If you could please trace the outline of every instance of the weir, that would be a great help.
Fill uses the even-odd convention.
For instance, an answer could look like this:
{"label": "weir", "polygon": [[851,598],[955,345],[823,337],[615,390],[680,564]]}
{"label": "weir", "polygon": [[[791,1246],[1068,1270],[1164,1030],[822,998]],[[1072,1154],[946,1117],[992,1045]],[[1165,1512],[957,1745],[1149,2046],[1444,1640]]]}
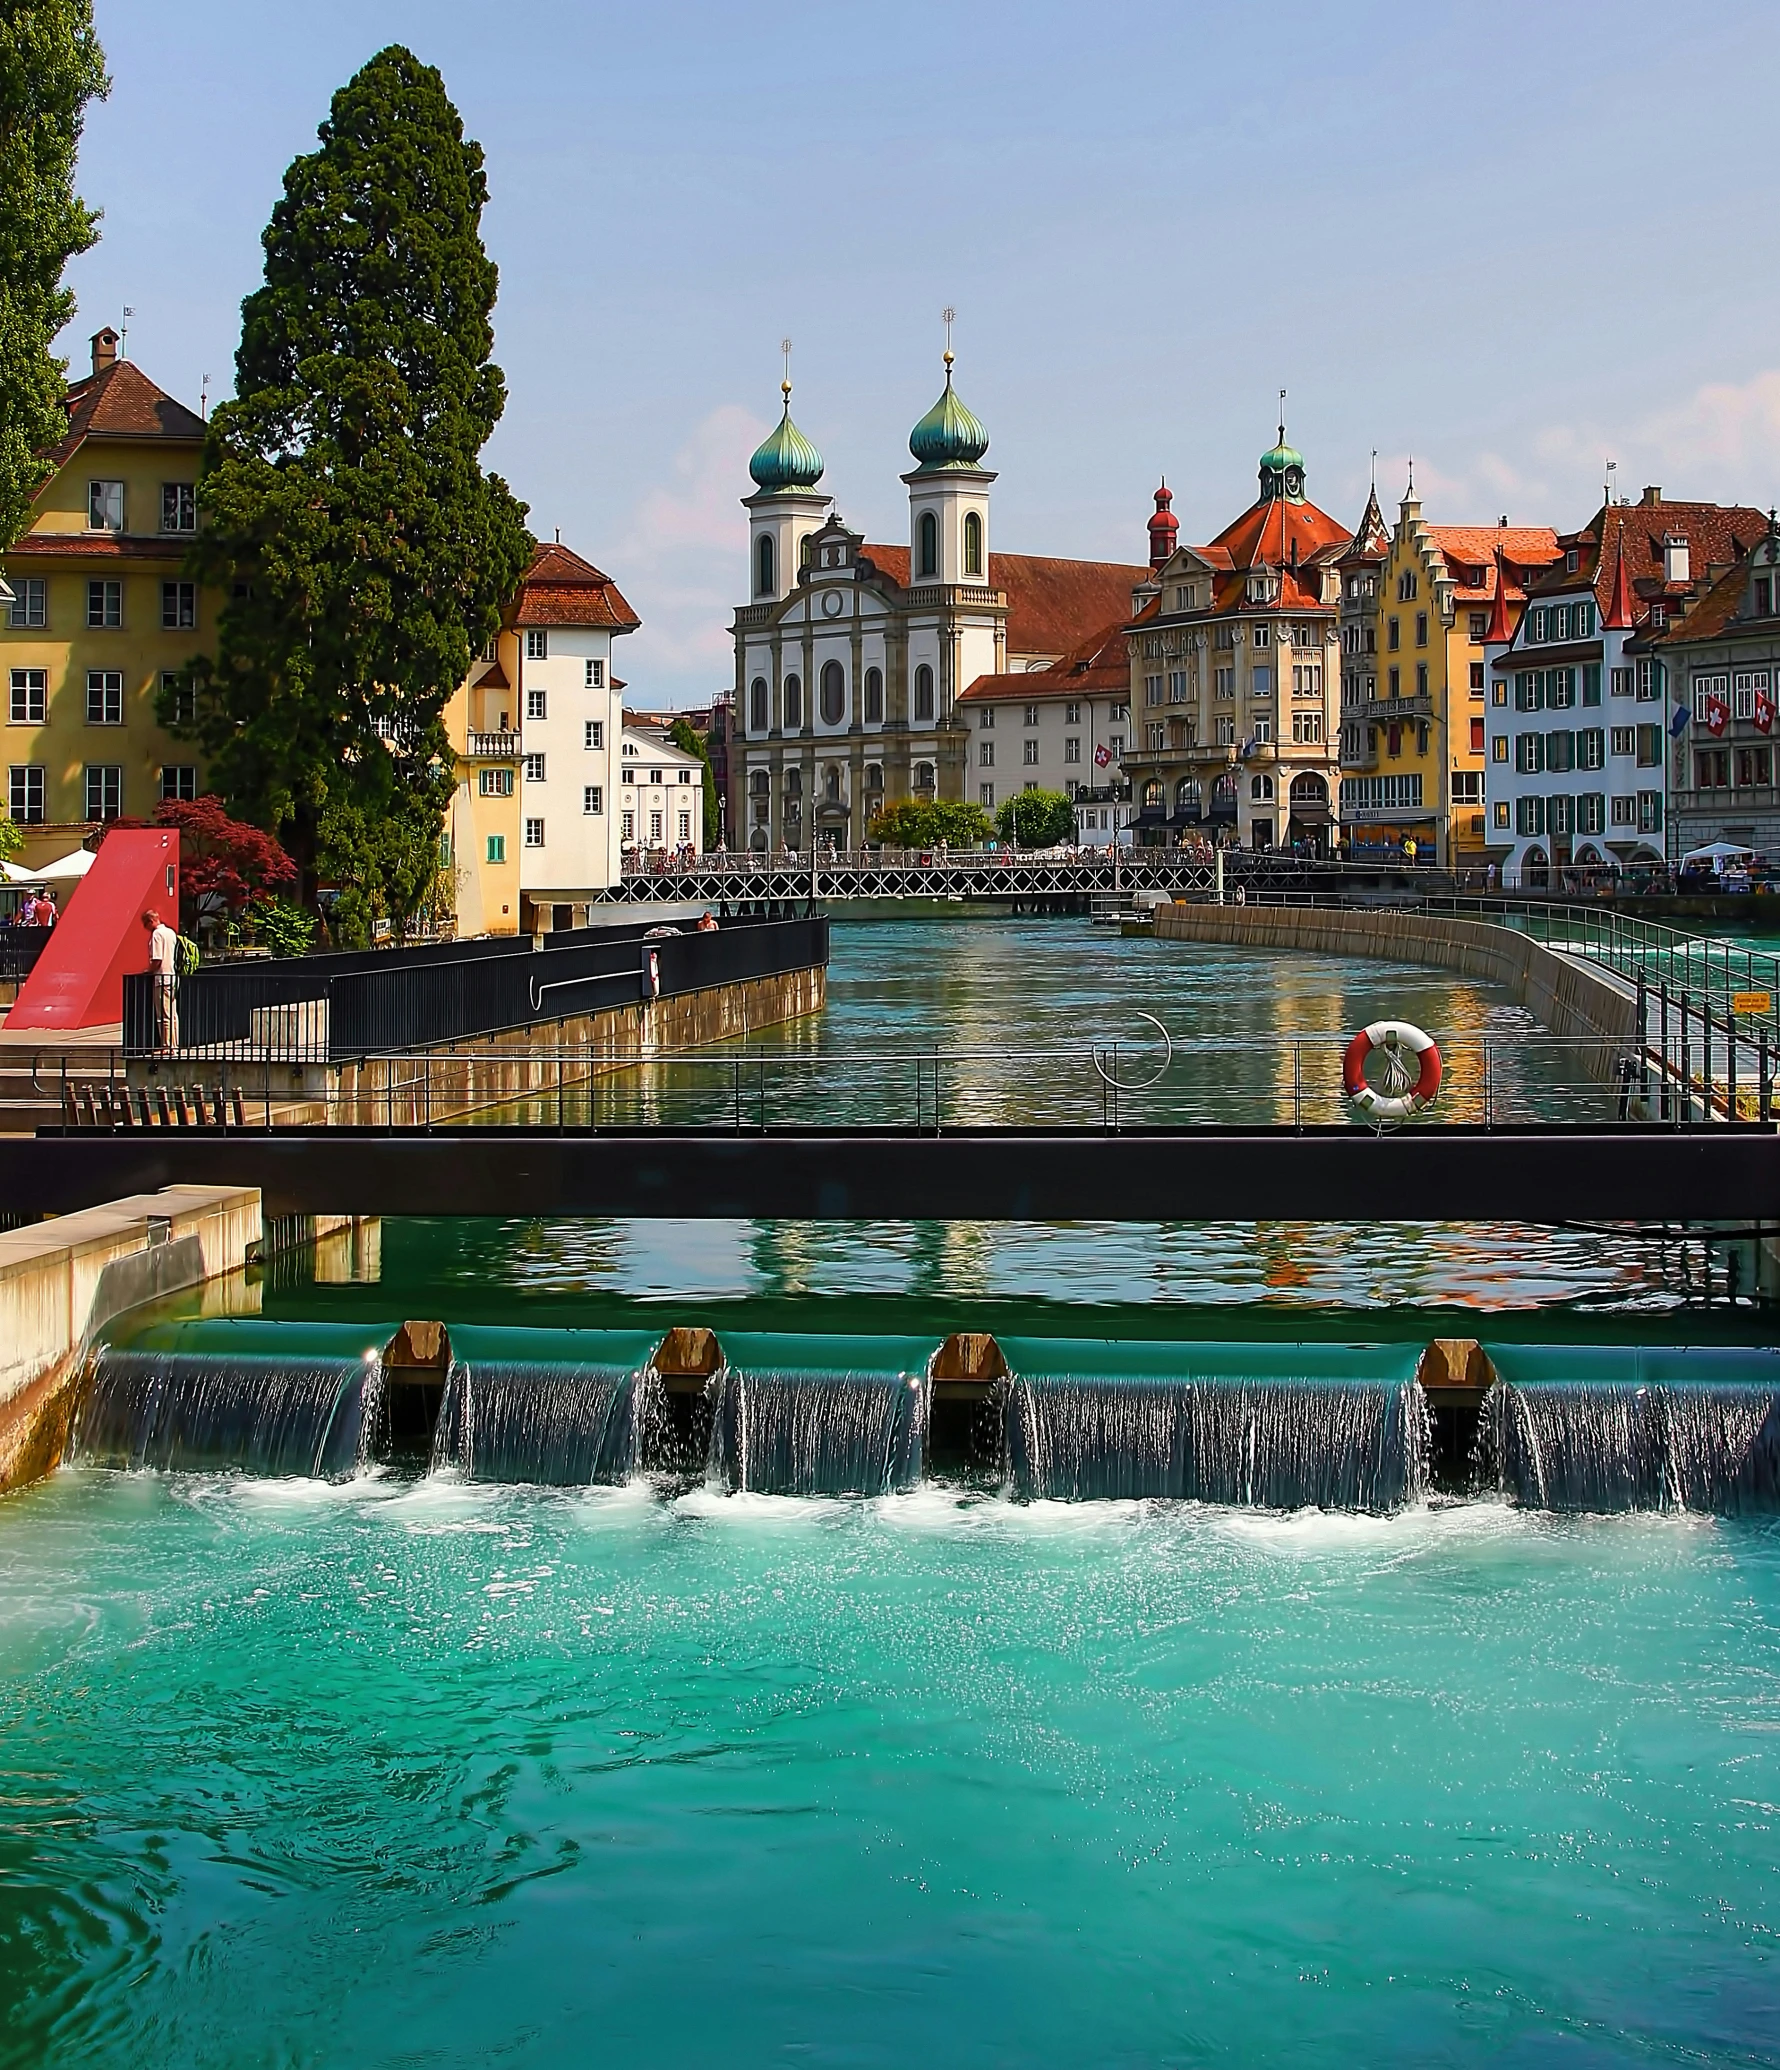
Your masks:
{"label": "weir", "polygon": [[96,1357],[76,1414],[70,1457],[98,1467],[344,1478],[369,1469],[559,1487],[615,1485],[642,1473],[669,1494],[702,1483],[714,1491],[784,1496],[884,1496],[931,1481],[1020,1501],[1169,1500],[1283,1510],[1310,1507],[1385,1515],[1444,1490],[1565,1513],[1671,1509],[1726,1514],[1780,1511],[1780,1354],[1764,1347],[1724,1350],[1478,1344],[1138,1343],[957,1333],[945,1340],[726,1332],[684,1323],[666,1330],[501,1329],[412,1320],[372,1336],[336,1325],[209,1320],[151,1328]]}

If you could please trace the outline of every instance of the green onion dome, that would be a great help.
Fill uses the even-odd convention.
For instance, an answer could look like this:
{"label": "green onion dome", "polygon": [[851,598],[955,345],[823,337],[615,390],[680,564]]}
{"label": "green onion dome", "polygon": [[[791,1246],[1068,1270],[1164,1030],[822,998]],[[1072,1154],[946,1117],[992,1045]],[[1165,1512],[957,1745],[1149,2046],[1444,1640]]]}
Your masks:
{"label": "green onion dome", "polygon": [[1260,457],[1259,477],[1263,500],[1284,499],[1300,502],[1304,498],[1305,464],[1303,455],[1285,442],[1285,426],[1280,424],[1277,444]]}
{"label": "green onion dome", "polygon": [[945,354],[946,370],[945,387],[941,397],[910,433],[909,446],[922,472],[977,467],[991,442],[984,426],[958,399],[952,385],[952,354]]}
{"label": "green onion dome", "polygon": [[752,478],[763,493],[813,488],[824,472],[824,462],[818,450],[794,425],[789,414],[790,382],[783,383],[784,410],[781,422],[755,452],[748,466]]}

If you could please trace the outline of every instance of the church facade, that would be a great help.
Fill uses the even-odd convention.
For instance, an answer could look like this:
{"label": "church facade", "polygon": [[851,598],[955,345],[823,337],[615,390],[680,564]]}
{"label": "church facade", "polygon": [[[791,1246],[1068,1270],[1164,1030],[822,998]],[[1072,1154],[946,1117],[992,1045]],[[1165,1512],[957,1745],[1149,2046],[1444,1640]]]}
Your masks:
{"label": "church facade", "polygon": [[961,697],[978,678],[1047,669],[1093,633],[1129,615],[1144,567],[1004,554],[993,550],[988,432],[955,394],[948,350],[943,394],[910,434],[909,535],[905,545],[875,545],[847,526],[820,484],[822,456],[791,421],[787,381],[781,422],[750,461],[749,602],[737,608],[733,628],[736,667],[728,824],[733,845],[763,851],[858,848],[880,806],[907,798],[974,799]]}

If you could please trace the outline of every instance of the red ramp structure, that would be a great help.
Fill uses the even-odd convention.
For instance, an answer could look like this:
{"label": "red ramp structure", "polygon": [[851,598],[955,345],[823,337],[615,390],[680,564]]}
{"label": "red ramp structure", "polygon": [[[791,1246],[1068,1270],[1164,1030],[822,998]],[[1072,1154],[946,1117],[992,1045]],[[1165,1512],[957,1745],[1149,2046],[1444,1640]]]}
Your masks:
{"label": "red ramp structure", "polygon": [[148,939],[140,917],[151,908],[176,928],[179,908],[179,835],[175,829],[114,829],[106,837],[59,920],[5,1021],[6,1032],[82,1030],[121,1024],[123,977],[148,969]]}

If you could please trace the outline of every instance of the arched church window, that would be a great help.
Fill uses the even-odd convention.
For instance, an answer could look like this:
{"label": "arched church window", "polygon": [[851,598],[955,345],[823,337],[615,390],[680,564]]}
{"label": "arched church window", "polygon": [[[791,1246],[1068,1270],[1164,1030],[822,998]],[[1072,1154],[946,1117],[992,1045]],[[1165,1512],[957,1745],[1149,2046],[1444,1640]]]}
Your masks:
{"label": "arched church window", "polygon": [[864,688],[864,716],[867,723],[880,723],[883,719],[883,679],[881,670],[874,666],[866,670]]}
{"label": "arched church window", "polygon": [[749,729],[754,735],[764,734],[769,730],[770,720],[768,683],[764,677],[756,677],[750,687]]}
{"label": "arched church window", "polygon": [[968,576],[982,576],[984,570],[982,522],[979,514],[973,511],[966,513],[964,521],[963,544],[963,559],[964,573]]}
{"label": "arched church window", "polygon": [[799,541],[799,560],[800,568],[807,570],[811,563],[811,542],[810,535],[806,534]]}
{"label": "arched church window", "polygon": [[831,764],[824,771],[824,788],[826,800],[831,803],[839,803],[841,794],[841,777],[839,768]]}
{"label": "arched church window", "polygon": [[751,772],[749,782],[751,795],[762,797],[768,796],[770,789],[770,780],[768,772],[762,768]]}
{"label": "arched church window", "polygon": [[938,571],[938,524],[933,512],[923,512],[918,521],[918,573],[923,576],[935,576]]}
{"label": "arched church window", "polygon": [[839,725],[845,717],[845,678],[842,666],[838,661],[828,660],[821,668],[819,683],[820,714],[826,725]]}
{"label": "arched church window", "polygon": [[868,792],[882,792],[883,786],[882,765],[875,763],[868,763],[865,768],[865,787]]}
{"label": "arched church window", "polygon": [[784,770],[784,793],[787,799],[800,798],[802,793],[801,770],[794,766]]}
{"label": "arched church window", "polygon": [[800,731],[803,722],[802,709],[801,678],[794,673],[785,676],[783,690],[783,726],[786,731]]}
{"label": "arched church window", "polygon": [[760,595],[771,595],[775,589],[775,568],[774,541],[770,534],[762,534],[757,543],[756,593]]}
{"label": "arched church window", "polygon": [[917,721],[934,719],[934,678],[931,666],[924,663],[917,666],[914,677],[914,717]]}
{"label": "arched church window", "polygon": [[914,787],[916,791],[932,792],[935,788],[935,773],[933,764],[926,762],[917,762],[914,771]]}

